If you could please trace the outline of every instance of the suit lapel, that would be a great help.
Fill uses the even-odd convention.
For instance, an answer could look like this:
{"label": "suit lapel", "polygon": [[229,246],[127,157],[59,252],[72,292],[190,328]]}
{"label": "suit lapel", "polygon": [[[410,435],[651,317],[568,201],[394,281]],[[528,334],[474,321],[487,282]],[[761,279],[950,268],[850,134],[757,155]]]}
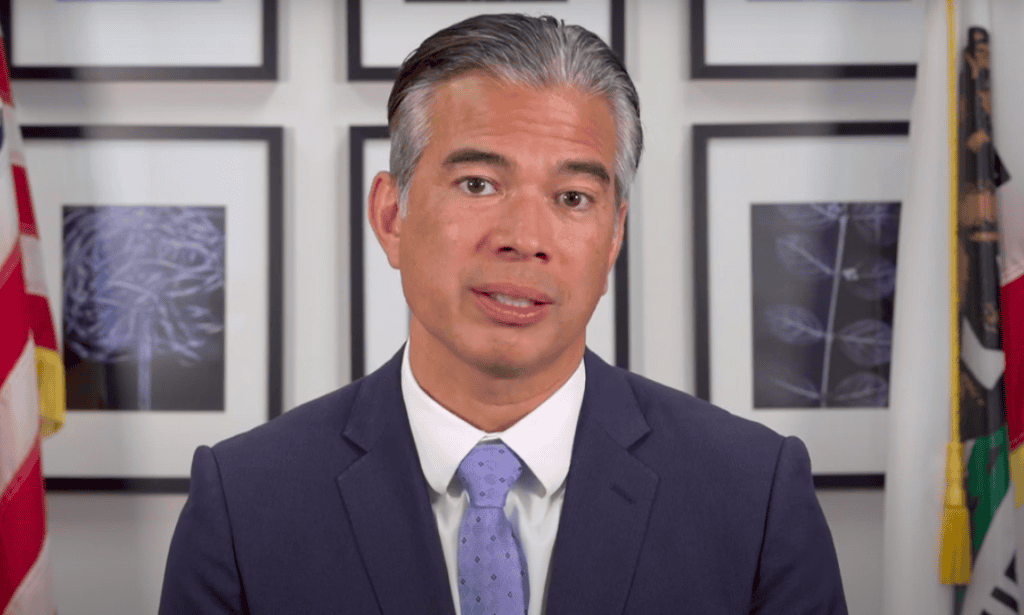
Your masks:
{"label": "suit lapel", "polygon": [[546,611],[550,613],[578,612],[596,615],[623,611],[644,536],[658,480],[654,473],[627,450],[649,431],[630,387],[621,372],[609,366],[588,350],[585,355],[586,386],[574,443],[564,502],[551,563],[551,572]]}
{"label": "suit lapel", "polygon": [[337,481],[359,551],[384,614],[432,613],[455,615],[444,559],[426,485],[415,449],[401,392],[400,371],[402,355],[401,350],[389,363],[366,378],[360,388],[343,435],[365,453],[339,475]]}

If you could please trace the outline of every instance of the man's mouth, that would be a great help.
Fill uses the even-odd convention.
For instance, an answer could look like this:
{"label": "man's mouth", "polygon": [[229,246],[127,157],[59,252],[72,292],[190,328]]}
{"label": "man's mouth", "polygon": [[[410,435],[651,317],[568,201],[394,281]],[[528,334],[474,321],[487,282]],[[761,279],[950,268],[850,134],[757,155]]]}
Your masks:
{"label": "man's mouth", "polygon": [[528,286],[511,283],[488,283],[472,287],[474,293],[485,295],[502,304],[520,308],[526,308],[553,303],[553,299],[545,293]]}
{"label": "man's mouth", "polygon": [[494,299],[500,303],[516,307],[528,308],[537,305],[541,305],[541,303],[539,302],[524,298],[516,297],[498,293],[483,293]]}

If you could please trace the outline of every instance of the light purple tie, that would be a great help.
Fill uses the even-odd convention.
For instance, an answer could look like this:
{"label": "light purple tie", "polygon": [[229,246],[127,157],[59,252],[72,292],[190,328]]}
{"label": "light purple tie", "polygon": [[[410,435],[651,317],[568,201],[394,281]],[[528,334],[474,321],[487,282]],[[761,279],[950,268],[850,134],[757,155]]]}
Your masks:
{"label": "light purple tie", "polygon": [[524,615],[529,601],[529,583],[525,558],[521,547],[504,512],[504,507],[508,493],[522,472],[522,464],[509,447],[500,442],[479,443],[460,463],[457,474],[469,496],[469,503],[460,526],[458,550],[458,567],[459,589],[462,615]]}

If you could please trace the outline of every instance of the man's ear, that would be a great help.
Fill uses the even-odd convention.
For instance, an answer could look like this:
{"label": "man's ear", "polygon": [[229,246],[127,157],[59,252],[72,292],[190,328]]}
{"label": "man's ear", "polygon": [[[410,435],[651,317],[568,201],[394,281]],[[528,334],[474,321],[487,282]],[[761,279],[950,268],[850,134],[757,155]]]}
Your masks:
{"label": "man's ear", "polygon": [[399,216],[398,193],[397,187],[393,177],[387,172],[381,171],[374,177],[368,199],[367,213],[370,224],[392,267],[398,269],[400,265],[399,256],[400,233],[402,220]]}
{"label": "man's ear", "polygon": [[628,201],[624,199],[618,207],[615,213],[616,218],[616,222],[615,226],[616,230],[611,251],[609,255],[609,260],[607,264],[607,270],[602,295],[608,291],[608,278],[610,274],[621,248],[624,236],[626,215],[629,205]]}

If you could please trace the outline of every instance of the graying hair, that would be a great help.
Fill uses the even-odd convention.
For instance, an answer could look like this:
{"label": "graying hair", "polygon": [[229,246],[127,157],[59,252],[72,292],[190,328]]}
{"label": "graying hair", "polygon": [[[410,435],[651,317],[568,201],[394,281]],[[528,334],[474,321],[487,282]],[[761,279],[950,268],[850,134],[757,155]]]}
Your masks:
{"label": "graying hair", "polygon": [[432,95],[441,84],[472,71],[479,71],[506,83],[536,87],[572,86],[584,93],[605,96],[611,109],[616,129],[615,198],[620,205],[632,184],[642,151],[642,133],[637,92],[621,61],[599,37],[581,26],[569,25],[550,16],[534,17],[518,14],[494,14],[475,16],[441,30],[424,41],[403,63],[388,102],[388,120],[391,138],[390,171],[396,182],[399,194],[399,216],[405,217],[408,192],[414,169],[429,138],[429,107]]}

